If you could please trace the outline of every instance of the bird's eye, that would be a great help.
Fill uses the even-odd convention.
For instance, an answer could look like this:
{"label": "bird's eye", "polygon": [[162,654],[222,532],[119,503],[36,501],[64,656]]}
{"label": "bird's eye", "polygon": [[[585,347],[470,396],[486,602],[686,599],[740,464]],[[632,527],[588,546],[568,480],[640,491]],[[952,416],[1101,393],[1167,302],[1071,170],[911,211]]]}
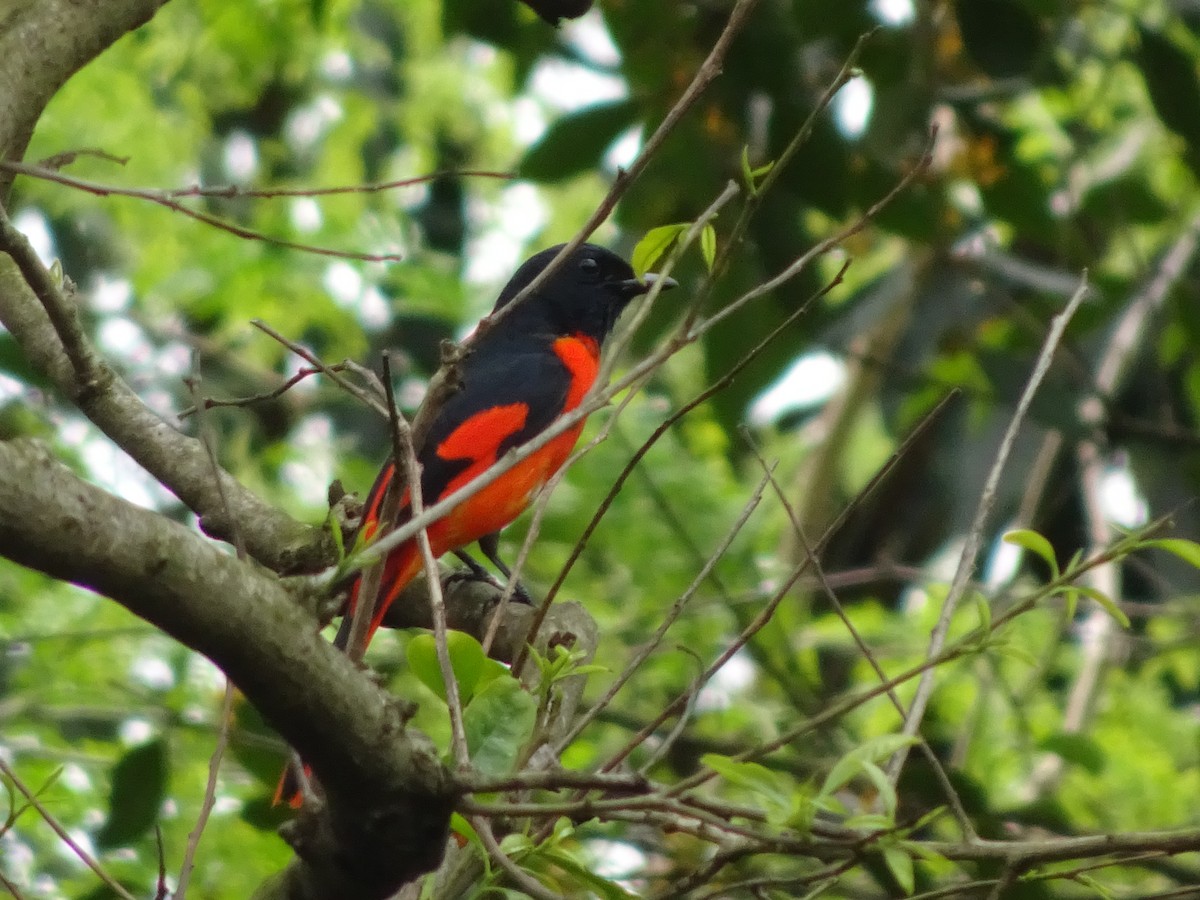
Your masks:
{"label": "bird's eye", "polygon": [[595,277],[599,271],[599,264],[596,259],[589,257],[585,257],[579,264],[580,271],[585,275],[591,277]]}

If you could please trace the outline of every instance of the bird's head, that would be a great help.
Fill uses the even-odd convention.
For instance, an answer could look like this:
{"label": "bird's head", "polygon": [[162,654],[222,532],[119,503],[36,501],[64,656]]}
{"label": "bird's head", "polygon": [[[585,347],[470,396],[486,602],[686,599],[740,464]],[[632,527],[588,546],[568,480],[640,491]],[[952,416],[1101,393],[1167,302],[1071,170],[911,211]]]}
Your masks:
{"label": "bird's head", "polygon": [[[592,244],[583,244],[569,256],[533,295],[522,301],[519,307],[505,317],[501,324],[519,333],[548,333],[556,335],[585,334],[600,343],[608,336],[620,314],[633,299],[648,292],[659,278],[651,273],[638,279],[629,263],[613,252]],[[562,248],[561,244],[535,254],[521,266],[503,290],[495,306],[495,312],[506,306],[548,266]],[[664,279],[664,289],[676,286],[672,279]]]}

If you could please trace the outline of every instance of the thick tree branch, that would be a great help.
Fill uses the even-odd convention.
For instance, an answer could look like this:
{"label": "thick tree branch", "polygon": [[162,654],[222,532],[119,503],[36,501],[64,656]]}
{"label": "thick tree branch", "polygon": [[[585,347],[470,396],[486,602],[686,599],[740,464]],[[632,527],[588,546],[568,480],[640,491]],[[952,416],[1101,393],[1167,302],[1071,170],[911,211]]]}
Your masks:
{"label": "thick tree branch", "polygon": [[226,553],[183,526],[132,505],[80,480],[35,441],[0,442],[0,546],[6,557],[58,579],[70,581],[104,594],[215,662],[313,767],[326,791],[325,806],[303,819],[293,836],[301,857],[284,878],[292,897],[384,897],[413,876],[436,866],[442,855],[454,790],[450,777],[424,736],[406,730],[399,705],[317,634],[298,603],[277,578]]}
{"label": "thick tree branch", "polygon": [[80,326],[74,298],[56,284],[24,238],[0,210],[0,251],[9,257],[0,256],[0,321],[18,342],[30,363],[56,385],[97,427],[200,516],[203,528],[215,537],[226,538],[237,528],[251,557],[279,572],[317,570],[333,558],[332,543],[321,530],[297,522],[248,491],[225,472],[216,480],[202,442],[180,432],[148,408],[91,345]]}

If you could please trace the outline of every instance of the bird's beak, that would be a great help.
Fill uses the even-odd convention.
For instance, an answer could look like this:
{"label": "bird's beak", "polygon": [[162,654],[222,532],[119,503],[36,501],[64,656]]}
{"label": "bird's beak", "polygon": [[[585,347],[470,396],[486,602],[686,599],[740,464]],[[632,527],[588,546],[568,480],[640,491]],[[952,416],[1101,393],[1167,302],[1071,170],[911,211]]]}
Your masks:
{"label": "bird's beak", "polygon": [[667,290],[678,286],[678,282],[674,278],[660,276],[654,273],[648,273],[641,279],[635,278],[620,282],[617,286],[622,294],[631,298],[636,296],[645,294],[651,291],[655,285],[661,282],[662,286],[661,290]]}

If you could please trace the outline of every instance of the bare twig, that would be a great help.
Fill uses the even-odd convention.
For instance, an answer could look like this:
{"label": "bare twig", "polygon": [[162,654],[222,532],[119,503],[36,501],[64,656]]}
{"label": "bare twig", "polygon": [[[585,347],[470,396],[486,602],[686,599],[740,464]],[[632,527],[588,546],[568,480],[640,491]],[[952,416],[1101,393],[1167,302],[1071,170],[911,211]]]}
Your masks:
{"label": "bare twig", "polygon": [[537,900],[561,900],[561,894],[549,890],[510,859],[500,846],[491,828],[490,822],[485,817],[475,816],[471,821],[490,858],[501,867],[510,878],[527,894]]}
{"label": "bare twig", "polygon": [[76,188],[98,196],[119,196],[141,199],[161,198],[166,200],[193,197],[209,197],[227,199],[271,199],[283,197],[310,197],[381,192],[423,184],[444,178],[486,178],[502,180],[512,180],[518,177],[515,173],[486,170],[446,170],[420,176],[383,182],[316,188],[283,188],[251,189],[236,185],[213,186],[205,187],[199,185],[167,190],[123,187],[96,183],[64,175],[58,171],[62,166],[70,164],[80,155],[98,156],[125,166],[130,159],[113,156],[102,151],[80,150],[58,154],[37,164],[22,163],[12,160],[0,160],[0,169]]}
{"label": "bare twig", "polygon": [[0,770],[12,783],[17,790],[36,811],[65,844],[74,852],[77,857],[101,879],[107,887],[123,900],[134,900],[133,896],[104,870],[95,859],[72,838],[67,831],[37,798],[36,794],[28,788],[9,765],[2,755],[0,755]]}
{"label": "bare twig", "polygon": [[228,745],[229,733],[235,689],[232,683],[227,678],[222,705],[219,713],[220,723],[217,730],[216,743],[210,758],[204,796],[196,822],[189,835],[174,897],[178,900],[183,900],[194,865],[196,853],[204,830],[215,803],[216,791],[219,772],[224,753]]}
{"label": "bare twig", "polygon": [[[278,399],[299,383],[313,375],[322,373],[321,369],[314,367],[301,367],[296,373],[272,390],[240,398],[224,399],[204,397],[197,404],[179,411],[178,418],[182,420],[195,414],[198,410],[231,407],[244,407],[259,403]],[[349,368],[345,363],[327,366],[326,372],[342,372]]]}
{"label": "bare twig", "polygon": [[[470,764],[464,726],[461,700],[448,647],[448,633],[445,606],[437,564],[430,542],[427,529],[423,527],[416,533],[417,544],[422,557],[428,588],[437,656],[445,691],[451,726],[451,740],[454,759],[459,770],[466,770]],[[421,484],[421,469],[415,450],[410,426],[397,407],[394,396],[389,354],[383,353],[383,380],[390,419],[395,465],[404,467],[409,505],[413,516],[419,516],[423,508]]]}
{"label": "bare twig", "polygon": [[370,254],[340,250],[274,237],[227,220],[194,209],[172,198],[172,193],[153,190],[114,187],[80,179],[37,166],[9,160],[0,162],[0,169],[52,181],[100,196],[113,195],[141,199],[179,213],[202,223],[244,239],[259,241],[288,249],[324,256],[368,262],[398,262],[404,258],[398,254]]}
{"label": "bare twig", "polygon": [[591,773],[565,769],[556,769],[547,771],[525,771],[492,778],[474,773],[459,773],[457,777],[458,786],[466,793],[495,793],[520,790],[598,789],[614,793],[639,794],[649,790],[651,786],[648,780],[640,774],[616,773]]}
{"label": "bare twig", "polygon": [[[811,564],[816,579],[826,598],[881,683],[887,682],[887,676],[875,655],[847,613],[835,591],[827,579],[819,556],[815,551],[795,510],[748,430],[743,428],[743,436],[769,481],[789,520],[797,538]],[[918,744],[936,777],[966,840],[974,840],[977,835],[972,823],[940,760],[926,741],[918,736]],[[894,690],[889,690],[886,695],[902,719],[905,714],[904,706]]]}
{"label": "bare twig", "polygon": [[10,879],[5,876],[2,869],[0,871],[0,885],[16,900],[25,900],[25,896]]}
{"label": "bare twig", "polygon": [[645,142],[640,152],[628,169],[619,171],[607,194],[575,237],[568,242],[546,268],[497,315],[484,320],[480,327],[489,327],[537,291],[610,215],[622,195],[644,171],[670,134],[721,72],[725,57],[736,36],[740,33],[759,0],[738,0],[720,35],[688,86],[652,134]]}
{"label": "bare twig", "polygon": [[[1074,295],[1060,313],[1054,317],[1041,351],[997,452],[996,458],[988,475],[949,590],[931,637],[927,657],[936,657],[945,644],[954,611],[967,590],[995,499],[1000,478],[1034,396],[1050,366],[1067,325],[1090,291],[1085,272]],[[935,677],[931,668],[922,674],[901,730],[902,735],[912,737],[917,734],[934,687]],[[887,772],[893,784],[897,781],[907,756],[907,748],[901,748],[889,762]]]}
{"label": "bare twig", "polygon": [[[881,469],[829,527],[813,547],[818,555],[852,512],[886,478],[915,442],[940,415],[953,395],[948,395],[921,421]],[[742,631],[738,636],[706,669],[703,679],[707,681],[714,674],[760,630],[769,622],[778,606],[810,564],[810,557],[798,563],[769,599],[762,610]],[[686,700],[686,694],[680,694],[601,766],[601,771],[612,771],[638,746],[682,707]],[[677,786],[681,790],[707,780],[707,776],[693,776],[694,781],[686,779]],[[772,751],[760,749],[746,754],[746,758]],[[774,750],[788,741],[774,745]],[[815,716],[809,724],[821,718]]]}
{"label": "bare twig", "polygon": [[60,289],[24,235],[12,223],[4,207],[0,204],[0,250],[8,253],[18,265],[28,284],[45,311],[74,370],[76,392],[94,391],[100,372],[96,355],[87,340],[77,310],[73,304],[73,291]]}
{"label": "bare twig", "polygon": [[[176,899],[184,900],[200,841],[214,805],[220,767],[228,742],[233,700],[236,690],[227,677],[215,744],[210,759],[204,797],[195,824],[189,834],[176,888]],[[201,411],[197,418],[198,429],[212,470],[214,481],[226,515],[231,523],[231,538],[239,559],[246,560],[247,554],[240,528],[230,511],[227,497],[220,478],[220,471],[208,419]],[[196,351],[193,355],[193,371],[187,382],[194,403],[199,407],[201,376],[200,354]]]}
{"label": "bare twig", "polygon": [[306,361],[318,371],[344,390],[385,418],[389,415],[386,404],[372,393],[349,382],[339,374],[343,366],[332,366],[325,363],[310,350],[302,345],[287,338],[263,321],[258,319],[252,319],[251,324]]}
{"label": "bare twig", "polygon": [[679,617],[698,589],[741,531],[761,501],[767,482],[765,476],[759,483],[733,524],[686,588],[674,602],[653,634],[633,655],[602,696],[584,713],[578,717],[569,731],[555,743],[556,754],[568,747],[609,703],[659,645],[669,629]]}
{"label": "bare twig", "polygon": [[[1165,254],[1153,276],[1129,303],[1115,326],[1097,366],[1092,393],[1078,407],[1081,420],[1095,429],[1104,424],[1105,410],[1118,391],[1139,348],[1147,338],[1150,323],[1194,257],[1200,244],[1200,216],[1195,216],[1188,227]],[[1107,611],[1093,605],[1078,628],[1081,637],[1082,657],[1079,670],[1069,692],[1062,724],[1064,734],[1080,733],[1087,723],[1096,693],[1102,682],[1116,633],[1114,621]],[[1115,536],[1100,495],[1106,459],[1098,438],[1082,439],[1076,450],[1091,553],[1109,544]],[[1055,782],[1063,770],[1061,757],[1049,753],[1038,762],[1031,777],[1031,791],[1036,794]],[[1089,578],[1089,586],[1116,600],[1120,595],[1120,574],[1117,562],[1094,570]]]}

